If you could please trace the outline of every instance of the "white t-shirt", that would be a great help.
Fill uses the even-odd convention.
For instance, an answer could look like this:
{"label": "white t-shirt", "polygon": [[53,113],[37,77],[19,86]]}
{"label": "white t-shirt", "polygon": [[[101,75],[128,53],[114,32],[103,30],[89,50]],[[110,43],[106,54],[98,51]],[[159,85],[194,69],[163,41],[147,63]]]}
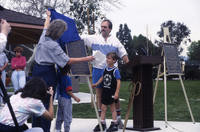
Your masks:
{"label": "white t-shirt", "polygon": [[[23,125],[30,116],[34,114],[36,116],[41,116],[46,110],[41,100],[27,97],[28,98],[23,98],[21,97],[21,93],[17,93],[19,94],[13,95],[10,98],[10,100],[11,104],[16,117],[17,121],[19,124],[19,126]],[[14,126],[15,126],[11,115],[9,110],[6,104],[2,110],[1,109],[0,116],[0,123],[5,125]]]}
{"label": "white t-shirt", "polygon": [[106,55],[110,52],[114,52],[121,58],[125,55],[127,55],[127,53],[124,47],[116,37],[111,35],[108,37],[106,41],[105,40],[101,34],[96,34],[98,35],[84,35],[80,37],[84,40],[85,45],[92,48],[93,54],[93,55],[95,58],[95,60],[93,62],[93,67],[100,69],[104,69],[106,66]]}

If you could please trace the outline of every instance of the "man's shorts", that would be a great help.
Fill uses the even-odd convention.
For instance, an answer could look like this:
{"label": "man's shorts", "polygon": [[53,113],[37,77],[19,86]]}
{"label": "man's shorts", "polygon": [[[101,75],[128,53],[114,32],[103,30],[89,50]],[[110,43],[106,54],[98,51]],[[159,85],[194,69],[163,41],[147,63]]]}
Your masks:
{"label": "man's shorts", "polygon": [[[93,68],[92,73],[92,82],[94,85],[97,81],[98,83],[98,81],[103,75],[104,69]],[[97,86],[97,88],[101,88],[101,84]]]}

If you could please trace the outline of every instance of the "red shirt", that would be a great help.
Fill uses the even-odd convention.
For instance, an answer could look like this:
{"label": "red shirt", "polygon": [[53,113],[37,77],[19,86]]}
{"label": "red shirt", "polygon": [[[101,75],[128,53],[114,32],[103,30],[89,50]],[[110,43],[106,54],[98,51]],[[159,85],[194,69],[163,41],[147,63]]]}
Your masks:
{"label": "red shirt", "polygon": [[24,56],[20,56],[18,57],[14,57],[11,59],[11,63],[12,69],[15,69],[13,70],[18,69],[22,69],[23,70],[26,65],[26,58]]}

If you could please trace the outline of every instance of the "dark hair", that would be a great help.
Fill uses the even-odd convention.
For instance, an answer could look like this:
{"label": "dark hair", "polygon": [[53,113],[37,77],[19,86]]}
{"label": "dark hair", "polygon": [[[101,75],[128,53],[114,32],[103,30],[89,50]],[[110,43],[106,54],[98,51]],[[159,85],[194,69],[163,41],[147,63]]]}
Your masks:
{"label": "dark hair", "polygon": [[14,52],[23,52],[23,48],[18,46],[14,48]]}
{"label": "dark hair", "polygon": [[108,22],[109,26],[108,24],[109,29],[112,29],[113,26],[111,21],[109,19],[105,19],[101,22],[103,23],[104,22]]}
{"label": "dark hair", "polygon": [[66,64],[63,68],[59,67],[60,72],[62,75],[66,75],[66,74],[70,73],[71,66],[68,64]]}
{"label": "dark hair", "polygon": [[112,59],[117,61],[119,58],[115,52],[109,52],[106,56],[106,57],[110,56]]}
{"label": "dark hair", "polygon": [[57,20],[53,20],[50,24],[46,32],[45,36],[47,36],[53,39],[54,40],[56,40],[60,38],[67,28],[67,26],[66,22],[60,19],[55,19]]}
{"label": "dark hair", "polygon": [[42,100],[43,101],[44,101],[47,95],[47,86],[45,82],[45,81],[38,77],[34,77],[32,78],[26,83],[25,87],[17,91],[16,93],[21,92],[22,92],[21,97],[24,98],[28,97]]}

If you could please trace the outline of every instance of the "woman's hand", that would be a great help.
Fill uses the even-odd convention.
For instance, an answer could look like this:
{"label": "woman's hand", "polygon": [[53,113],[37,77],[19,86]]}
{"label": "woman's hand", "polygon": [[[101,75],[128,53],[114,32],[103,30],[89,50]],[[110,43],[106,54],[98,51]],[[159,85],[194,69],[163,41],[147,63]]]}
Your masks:
{"label": "woman's hand", "polygon": [[50,95],[51,94],[52,97],[54,92],[53,90],[53,87],[49,87],[49,90],[47,91]]}
{"label": "woman's hand", "polygon": [[47,16],[51,16],[51,11],[47,10],[46,9],[46,14]]}
{"label": "woman's hand", "polygon": [[86,57],[87,61],[93,61],[95,59],[94,56],[88,56]]}

